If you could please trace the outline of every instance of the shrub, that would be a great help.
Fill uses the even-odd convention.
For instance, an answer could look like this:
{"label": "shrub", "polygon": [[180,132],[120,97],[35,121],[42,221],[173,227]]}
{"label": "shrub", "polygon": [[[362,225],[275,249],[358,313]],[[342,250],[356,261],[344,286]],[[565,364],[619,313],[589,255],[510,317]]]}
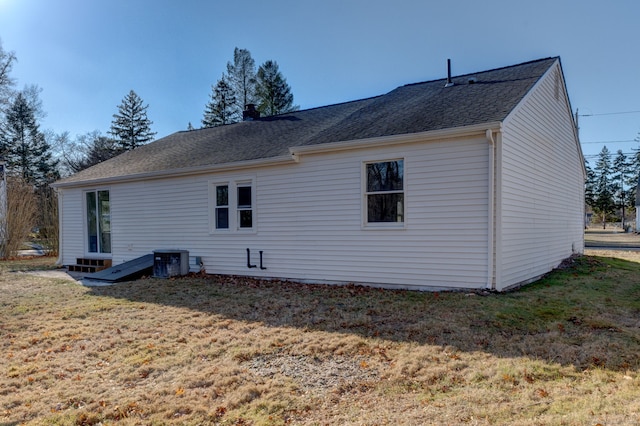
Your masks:
{"label": "shrub", "polygon": [[33,186],[27,183],[20,177],[7,177],[6,188],[6,200],[0,200],[0,202],[6,202],[6,215],[0,218],[0,256],[4,258],[15,256],[21,248],[23,243],[27,240],[34,224],[37,208],[37,200]]}

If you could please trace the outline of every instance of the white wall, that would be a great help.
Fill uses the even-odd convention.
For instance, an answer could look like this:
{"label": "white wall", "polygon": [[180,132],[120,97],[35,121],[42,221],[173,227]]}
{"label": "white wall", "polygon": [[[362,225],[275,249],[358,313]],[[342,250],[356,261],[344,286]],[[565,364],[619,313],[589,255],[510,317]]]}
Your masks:
{"label": "white wall", "polygon": [[581,155],[574,136],[573,125],[560,70],[557,66],[552,68],[505,122],[500,147],[503,167],[500,179],[502,183],[501,204],[498,208],[500,228],[498,232],[498,258],[497,285],[499,289],[523,282],[548,272],[574,252],[582,252],[584,248],[584,180]]}
{"label": "white wall", "polygon": [[82,192],[79,190],[58,190],[59,202],[61,206],[60,222],[62,236],[60,244],[62,245],[61,255],[63,256],[61,260],[63,265],[76,264],[76,258],[83,257],[84,253],[85,236],[84,231],[84,209]]}
{"label": "white wall", "polygon": [[[410,288],[431,287],[476,288],[485,287],[487,277],[488,143],[482,135],[473,140],[454,140],[325,154],[302,155],[298,164],[257,169],[244,173],[221,174],[110,185],[113,257],[114,265],[148,253],[156,249],[176,248],[189,250],[191,256],[202,256],[208,273],[274,277],[302,280],[369,283]],[[361,173],[363,161],[400,158],[405,160],[405,200],[406,228],[397,230],[379,230],[361,229]],[[209,182],[228,179],[254,178],[256,185],[256,209],[257,233],[210,233]],[[64,264],[70,263],[80,256],[77,240],[81,230],[81,222],[64,224]],[[82,209],[80,190],[65,189],[66,210]],[[259,264],[258,251],[263,250],[265,270],[246,268],[246,247],[252,250],[252,263]]]}

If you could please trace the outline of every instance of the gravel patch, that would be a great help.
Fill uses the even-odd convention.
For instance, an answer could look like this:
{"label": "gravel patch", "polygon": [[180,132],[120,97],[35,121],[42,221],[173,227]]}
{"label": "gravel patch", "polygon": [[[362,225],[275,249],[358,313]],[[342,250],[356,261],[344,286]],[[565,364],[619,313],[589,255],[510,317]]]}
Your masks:
{"label": "gravel patch", "polygon": [[258,356],[247,362],[247,367],[252,373],[262,377],[272,378],[278,375],[285,376],[294,380],[303,390],[316,392],[330,390],[339,386],[350,385],[362,382],[378,381],[381,375],[378,370],[367,365],[365,361],[348,357],[335,356],[325,359],[303,355],[274,354]]}

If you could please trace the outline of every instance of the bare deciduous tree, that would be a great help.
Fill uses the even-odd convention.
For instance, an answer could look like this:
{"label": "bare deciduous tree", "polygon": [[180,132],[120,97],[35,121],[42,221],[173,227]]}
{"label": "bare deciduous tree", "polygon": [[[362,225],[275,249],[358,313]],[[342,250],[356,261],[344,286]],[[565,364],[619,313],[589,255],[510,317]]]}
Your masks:
{"label": "bare deciduous tree", "polygon": [[35,194],[33,185],[27,182],[21,176],[9,176],[7,179],[7,206],[5,218],[0,218],[0,226],[4,234],[4,238],[0,238],[0,256],[4,258],[15,256],[21,248],[24,242],[28,240],[34,224],[37,210],[37,198]]}

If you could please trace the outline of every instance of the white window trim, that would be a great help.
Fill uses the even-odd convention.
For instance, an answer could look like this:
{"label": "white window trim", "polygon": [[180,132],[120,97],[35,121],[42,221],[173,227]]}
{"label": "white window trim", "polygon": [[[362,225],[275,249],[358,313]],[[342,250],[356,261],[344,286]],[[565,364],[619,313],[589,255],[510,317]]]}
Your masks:
{"label": "white window trim", "polygon": [[[82,192],[82,204],[83,242],[84,252],[86,257],[97,257],[95,256],[110,258],[113,256],[113,219],[112,192],[111,187],[95,187],[97,188],[85,189]],[[96,194],[101,191],[108,191],[109,193],[110,214],[111,228],[111,252],[107,253],[97,252],[89,252],[89,245],[87,239],[88,235],[87,210],[87,203],[86,201],[87,193],[94,192]]]}
{"label": "white window trim", "polygon": [[[376,157],[363,160],[361,166],[361,229],[366,230],[403,230],[407,228],[408,219],[407,216],[407,178],[407,162],[405,157]],[[367,165],[373,163],[390,162],[393,161],[403,161],[403,191],[396,191],[404,193],[403,214],[404,218],[403,222],[368,222],[368,201],[367,180]]]}
{"label": "white window trim", "polygon": [[[243,176],[235,178],[209,180],[209,234],[239,233],[257,233],[257,227],[256,190],[256,178]],[[240,210],[238,207],[238,187],[247,186],[251,187],[251,192],[252,228],[240,228],[239,218]],[[216,206],[216,186],[228,186],[228,213],[229,227],[221,229],[216,228],[215,212]]]}

